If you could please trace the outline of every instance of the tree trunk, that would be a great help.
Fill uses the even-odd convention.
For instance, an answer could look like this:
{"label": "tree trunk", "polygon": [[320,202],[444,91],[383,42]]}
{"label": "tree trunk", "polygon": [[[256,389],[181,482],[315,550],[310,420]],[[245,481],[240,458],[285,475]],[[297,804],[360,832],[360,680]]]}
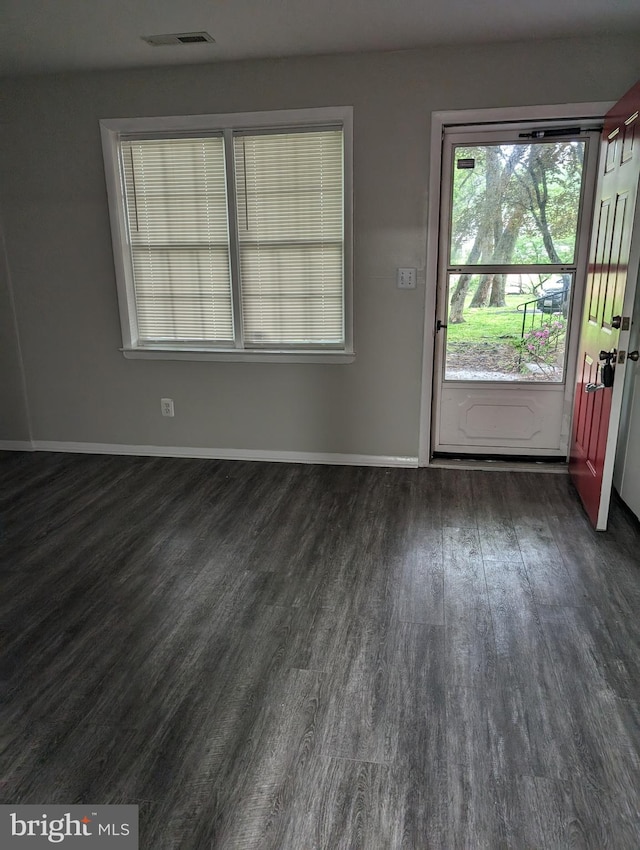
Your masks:
{"label": "tree trunk", "polygon": [[[481,261],[486,262],[496,261],[496,251],[500,249],[500,239],[503,232],[502,215],[502,199],[516,167],[523,155],[523,149],[516,147],[503,167],[497,147],[487,147],[486,178],[485,190],[479,224],[474,243],[467,260],[467,265],[472,265]],[[450,324],[464,323],[464,312],[465,302],[473,274],[462,274],[451,297],[448,320]],[[484,275],[474,296],[471,306],[485,306],[489,295],[491,280]]]}
{"label": "tree trunk", "polygon": [[466,322],[463,315],[464,306],[470,282],[472,278],[472,274],[462,274],[459,279],[455,289],[451,297],[450,307],[448,320],[449,324],[457,324]]}
{"label": "tree trunk", "polygon": [[496,274],[493,277],[489,302],[489,307],[502,307],[506,306],[505,297],[506,275],[502,274]]}
{"label": "tree trunk", "polygon": [[547,217],[548,191],[546,172],[555,163],[548,156],[545,160],[544,145],[533,145],[527,167],[536,201],[530,196],[530,208],[542,237],[545,250],[551,263],[558,264],[563,263],[555,248]]}
{"label": "tree trunk", "polygon": [[[462,274],[458,281],[451,297],[448,321],[451,324],[465,323],[464,315],[464,306],[470,283],[473,276],[472,274]],[[467,260],[467,264],[476,264],[480,258],[482,250],[483,233],[479,230],[477,234]]]}
{"label": "tree trunk", "polygon": [[489,294],[491,289],[494,276],[485,274],[481,278],[473,298],[470,304],[470,307],[475,308],[479,308],[487,306]]}
{"label": "tree trunk", "polygon": [[540,213],[539,226],[541,230],[544,245],[550,261],[555,264],[560,264],[563,263],[555,248],[549,227],[546,215],[546,200],[540,208]]}
{"label": "tree trunk", "polygon": [[[525,213],[524,207],[520,206],[513,210],[499,238],[496,254],[497,261],[503,264],[511,264],[518,235]],[[492,280],[489,301],[489,307],[506,307],[505,293],[506,285],[506,274],[494,274]]]}

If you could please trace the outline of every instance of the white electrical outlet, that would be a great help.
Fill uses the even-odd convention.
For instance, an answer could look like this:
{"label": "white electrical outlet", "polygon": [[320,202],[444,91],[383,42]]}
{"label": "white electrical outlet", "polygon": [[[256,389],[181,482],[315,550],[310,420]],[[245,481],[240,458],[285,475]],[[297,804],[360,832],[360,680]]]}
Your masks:
{"label": "white electrical outlet", "polygon": [[161,408],[162,416],[167,417],[174,417],[174,404],[173,399],[167,398],[163,398],[161,401]]}
{"label": "white electrical outlet", "polygon": [[416,268],[397,268],[397,287],[401,289],[416,289],[416,280],[417,272]]}

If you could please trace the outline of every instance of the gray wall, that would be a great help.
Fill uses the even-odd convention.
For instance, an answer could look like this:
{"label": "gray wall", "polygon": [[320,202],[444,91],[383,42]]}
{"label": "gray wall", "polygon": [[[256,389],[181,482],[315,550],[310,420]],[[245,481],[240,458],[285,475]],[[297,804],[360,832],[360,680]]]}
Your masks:
{"label": "gray wall", "polygon": [[9,273],[2,230],[2,225],[0,221],[0,441],[29,441],[30,437],[18,340],[10,286]]}
{"label": "gray wall", "polygon": [[[418,452],[419,408],[425,289],[424,280],[430,111],[616,99],[640,76],[638,37],[622,37],[236,63],[164,69],[47,76],[5,81],[5,129],[0,156],[0,193],[21,338],[34,439],[199,447],[416,456]],[[98,123],[104,117],[244,111],[353,104],[354,108],[355,272],[355,363],[346,365],[126,361],[117,349],[121,343]],[[394,278],[396,266],[419,267],[418,291],[397,291]],[[159,399],[166,396],[176,399],[176,419],[160,417]]]}

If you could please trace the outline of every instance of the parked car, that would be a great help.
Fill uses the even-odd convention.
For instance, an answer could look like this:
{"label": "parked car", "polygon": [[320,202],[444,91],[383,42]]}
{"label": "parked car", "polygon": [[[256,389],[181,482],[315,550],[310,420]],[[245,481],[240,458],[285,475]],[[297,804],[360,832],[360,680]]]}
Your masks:
{"label": "parked car", "polygon": [[549,314],[560,313],[566,318],[568,313],[568,309],[570,293],[570,282],[566,283],[563,279],[559,279],[547,286],[543,294],[538,298],[536,306],[541,312]]}

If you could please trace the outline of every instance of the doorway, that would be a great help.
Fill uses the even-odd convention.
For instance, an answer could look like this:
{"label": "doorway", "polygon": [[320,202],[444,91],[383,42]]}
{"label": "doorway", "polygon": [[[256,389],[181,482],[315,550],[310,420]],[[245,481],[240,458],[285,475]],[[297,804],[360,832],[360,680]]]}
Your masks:
{"label": "doorway", "polygon": [[432,433],[433,455],[498,455],[567,458],[576,343],[572,331],[579,315],[588,245],[592,192],[598,148],[594,122],[528,123],[498,126],[445,127],[443,137],[439,227],[437,304]]}

